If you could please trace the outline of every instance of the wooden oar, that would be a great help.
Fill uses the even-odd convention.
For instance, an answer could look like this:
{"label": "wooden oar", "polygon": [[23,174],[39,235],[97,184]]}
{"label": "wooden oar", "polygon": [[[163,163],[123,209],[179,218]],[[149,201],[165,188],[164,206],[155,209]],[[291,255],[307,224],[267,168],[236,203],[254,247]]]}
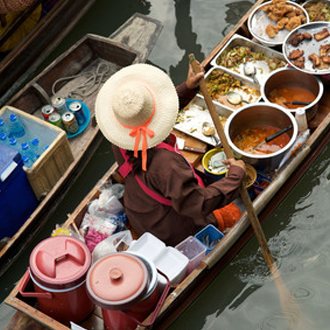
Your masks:
{"label": "wooden oar", "polygon": [[[245,207],[248,217],[253,228],[263,255],[276,284],[277,285],[284,314],[287,315],[286,311],[293,309],[300,314],[298,309],[290,293],[286,288],[275,263],[267,243],[264,233],[262,229],[257,215],[250,198],[246,188],[245,187],[243,182],[240,187],[240,195]],[[228,142],[218,115],[206,86],[205,80],[201,79],[199,85],[214,124],[221,141],[225,153],[227,158],[234,158],[233,152]],[[195,73],[200,72],[200,68],[193,54],[189,54],[190,63]]]}

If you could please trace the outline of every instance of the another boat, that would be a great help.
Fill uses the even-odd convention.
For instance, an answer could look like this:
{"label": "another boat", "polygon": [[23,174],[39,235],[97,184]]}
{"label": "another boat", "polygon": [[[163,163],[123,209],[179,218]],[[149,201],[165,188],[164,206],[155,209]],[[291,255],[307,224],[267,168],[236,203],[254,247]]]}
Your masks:
{"label": "another boat", "polygon": [[[80,134],[69,139],[69,142],[73,156],[73,160],[66,168],[56,182],[51,185],[35,210],[13,237],[6,241],[0,252],[0,274],[2,274],[15,259],[18,254],[29,242],[32,237],[55,211],[59,203],[64,197],[66,191],[71,187],[102,141],[103,137],[94,119],[94,102],[98,91],[105,79],[123,67],[135,63],[145,62],[155,43],[162,28],[160,22],[140,14],[135,14],[108,38],[95,35],[87,35],[80,40],[60,56],[43,71],[7,102],[9,106],[41,118],[41,109],[44,105],[49,104],[53,85],[58,79],[74,76],[73,79],[69,79],[56,85],[56,91],[66,93],[73,90],[88,78],[80,73],[96,74],[98,67],[104,77],[102,81],[100,77],[96,77],[96,84],[89,89],[88,93],[79,98],[88,108],[90,112],[90,122]],[[130,32],[134,29],[134,35]]]}
{"label": "another boat", "polygon": [[[76,1],[62,0],[37,0],[28,2],[32,4],[22,11],[14,14],[10,13],[5,17],[9,26],[1,33],[0,38],[0,76],[2,82],[0,88],[0,104],[3,105],[23,84],[27,82],[38,67],[59,44],[89,9],[96,0],[80,0]],[[25,36],[21,41],[20,34]],[[20,5],[25,1],[19,1]],[[9,0],[2,3],[11,2]],[[35,19],[37,23],[33,23]]]}
{"label": "another boat", "polygon": [[[194,300],[239,251],[254,234],[246,213],[244,213],[241,218],[224,236],[212,251],[206,255],[200,264],[180,283],[172,288],[153,326],[156,329],[166,329]],[[324,81],[325,91],[319,105],[318,113],[309,123],[311,134],[306,142],[276,175],[266,189],[254,199],[253,204],[261,223],[265,220],[286,196],[329,142],[330,138],[330,102],[329,83]],[[48,328],[56,330],[68,330],[67,327],[48,316],[38,311],[35,300],[22,297],[18,291],[18,285],[6,299],[6,303],[19,310],[8,325],[7,330],[15,329],[18,324],[29,326],[33,325],[37,329],[43,329]],[[110,179],[114,182],[122,182],[116,170],[118,164],[114,164],[106,174],[80,204],[71,215],[65,224],[79,227],[86,211],[88,203],[99,196],[101,186],[105,181]],[[264,1],[258,0],[226,37],[220,42],[203,62],[206,70],[211,67],[211,62],[235,34],[251,39],[252,37],[247,26],[248,19],[253,10]],[[85,322],[80,325],[88,329],[104,329],[100,311],[97,307],[94,314]]]}

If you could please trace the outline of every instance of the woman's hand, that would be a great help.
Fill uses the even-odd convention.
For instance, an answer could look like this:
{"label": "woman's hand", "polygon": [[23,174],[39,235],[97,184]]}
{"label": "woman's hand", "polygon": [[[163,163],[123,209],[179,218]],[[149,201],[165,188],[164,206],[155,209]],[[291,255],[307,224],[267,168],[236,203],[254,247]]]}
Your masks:
{"label": "woman's hand", "polygon": [[222,160],[223,164],[227,165],[228,170],[231,166],[236,166],[241,167],[246,173],[246,169],[244,161],[240,160],[237,160],[233,158],[228,158],[230,159]]}
{"label": "woman's hand", "polygon": [[193,70],[191,65],[189,65],[188,75],[186,81],[186,86],[190,89],[194,89],[198,87],[199,85],[200,80],[204,78],[205,73],[204,71],[204,67],[201,65],[199,65],[201,70],[199,73],[195,74]]}

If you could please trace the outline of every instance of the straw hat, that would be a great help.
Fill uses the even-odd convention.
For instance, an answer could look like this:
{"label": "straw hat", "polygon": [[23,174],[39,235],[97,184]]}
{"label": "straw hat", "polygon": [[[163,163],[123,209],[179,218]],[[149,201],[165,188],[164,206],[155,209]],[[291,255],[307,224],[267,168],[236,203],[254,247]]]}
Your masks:
{"label": "straw hat", "polygon": [[151,65],[145,64],[134,64],[120,70],[109,78],[100,90],[96,100],[96,104],[95,109],[97,122],[102,133],[110,142],[126,150],[142,151],[155,146],[162,142],[170,133],[175,123],[177,117],[179,106],[178,96],[174,85],[168,75],[161,70]]}

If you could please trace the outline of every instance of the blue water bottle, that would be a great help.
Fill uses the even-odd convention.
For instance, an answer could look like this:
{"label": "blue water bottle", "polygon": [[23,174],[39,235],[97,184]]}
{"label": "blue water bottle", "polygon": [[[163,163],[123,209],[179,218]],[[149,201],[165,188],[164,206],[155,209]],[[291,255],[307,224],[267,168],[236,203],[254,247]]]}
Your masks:
{"label": "blue water bottle", "polygon": [[2,119],[0,119],[0,133],[5,133],[7,135],[9,134],[9,130],[4,120]]}
{"label": "blue water bottle", "polygon": [[28,156],[29,158],[32,162],[32,163],[36,160],[36,156],[30,147],[28,143],[24,142],[26,143],[22,143],[21,146],[22,152],[22,156]]}
{"label": "blue water bottle", "polygon": [[10,139],[9,137],[9,146],[17,150],[18,150],[18,146],[17,141],[15,137],[11,137]]}
{"label": "blue water bottle", "polygon": [[16,138],[20,138],[24,136],[25,135],[25,131],[24,126],[20,118],[15,114],[11,114],[9,118],[10,119],[9,126],[11,135],[12,135]]}
{"label": "blue water bottle", "polygon": [[37,160],[40,156],[40,152],[39,148],[40,144],[39,139],[35,138],[31,140],[30,145],[30,146],[32,150],[35,155],[35,156]]}
{"label": "blue water bottle", "polygon": [[25,166],[29,168],[33,165],[33,163],[28,156],[25,155],[22,157],[24,165]]}
{"label": "blue water bottle", "polygon": [[6,133],[2,132],[1,134],[0,132],[0,143],[2,144],[9,145],[9,142],[8,137]]}

